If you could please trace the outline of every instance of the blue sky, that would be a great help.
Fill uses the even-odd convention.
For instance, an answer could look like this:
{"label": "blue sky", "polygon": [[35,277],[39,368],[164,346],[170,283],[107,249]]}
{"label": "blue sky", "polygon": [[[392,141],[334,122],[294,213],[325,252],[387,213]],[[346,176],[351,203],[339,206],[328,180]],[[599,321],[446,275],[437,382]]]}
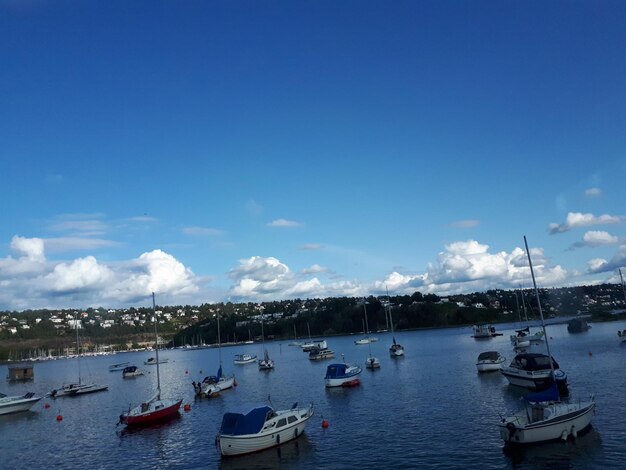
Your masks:
{"label": "blue sky", "polygon": [[541,287],[618,281],[617,268],[626,263],[626,4],[616,1],[594,2],[399,1],[52,2],[5,0],[0,1],[0,153],[3,194],[0,206],[0,309],[149,305],[149,293],[156,290],[161,304],[268,300],[390,293],[432,292],[441,295],[531,284],[523,256],[523,234],[529,238]]}

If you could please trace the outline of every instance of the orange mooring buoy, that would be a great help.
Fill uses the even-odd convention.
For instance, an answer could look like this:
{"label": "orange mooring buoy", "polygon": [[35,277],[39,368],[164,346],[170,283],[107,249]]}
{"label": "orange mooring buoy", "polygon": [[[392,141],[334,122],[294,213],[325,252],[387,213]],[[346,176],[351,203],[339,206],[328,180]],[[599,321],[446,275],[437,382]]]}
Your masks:
{"label": "orange mooring buoy", "polygon": [[190,404],[185,404],[184,406],[184,410],[185,412],[189,412],[191,409],[191,408]]}

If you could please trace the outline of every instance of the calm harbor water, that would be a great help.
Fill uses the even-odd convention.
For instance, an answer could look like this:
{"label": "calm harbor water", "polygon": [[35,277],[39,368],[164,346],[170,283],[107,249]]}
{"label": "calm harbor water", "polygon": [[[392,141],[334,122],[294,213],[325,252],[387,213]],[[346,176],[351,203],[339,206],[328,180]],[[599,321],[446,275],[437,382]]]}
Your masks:
{"label": "calm harbor water", "polygon": [[[151,353],[139,352],[80,359],[84,378],[109,385],[109,391],[73,398],[45,399],[34,406],[32,412],[0,417],[1,468],[134,468],[138,469],[239,468],[370,468],[591,469],[624,468],[626,457],[626,427],[624,423],[624,364],[626,345],[618,342],[617,330],[626,328],[626,322],[596,323],[587,333],[569,334],[564,324],[547,326],[553,355],[568,374],[572,399],[596,393],[597,407],[591,430],[574,441],[553,443],[512,452],[505,450],[495,425],[501,414],[518,410],[524,390],[509,386],[500,373],[476,374],[475,359],[481,351],[498,350],[510,360],[514,354],[509,339],[515,325],[497,325],[503,336],[481,341],[471,339],[471,328],[460,328],[396,333],[396,339],[406,347],[406,357],[397,359],[389,358],[390,333],[378,334],[379,341],[371,344],[371,352],[381,360],[381,370],[363,370],[360,387],[349,389],[325,389],[323,378],[329,361],[313,362],[297,347],[287,345],[288,341],[266,343],[277,369],[267,372],[259,372],[257,365],[233,366],[233,354],[249,352],[262,356],[261,344],[221,348],[225,373],[235,372],[238,386],[211,400],[194,399],[191,382],[217,372],[218,349],[162,351],[170,362],[161,366],[163,397],[183,397],[192,409],[173,422],[130,432],[116,425],[120,411],[151,396],[156,383],[156,368],[142,365]],[[290,407],[295,401],[315,404],[315,414],[301,438],[277,448],[248,456],[222,460],[214,444],[224,411],[243,411],[254,405],[266,403],[269,394],[275,409]],[[42,394],[78,377],[77,359],[36,363],[34,382],[23,384],[3,384],[0,391],[10,395],[33,391]],[[329,347],[348,361],[363,364],[370,350],[367,345],[354,346],[355,335],[328,339]],[[108,372],[109,364],[131,361],[149,372],[145,376],[123,380],[120,372]],[[321,427],[322,416],[331,424],[326,430]],[[0,366],[0,374],[7,376],[7,366]]]}

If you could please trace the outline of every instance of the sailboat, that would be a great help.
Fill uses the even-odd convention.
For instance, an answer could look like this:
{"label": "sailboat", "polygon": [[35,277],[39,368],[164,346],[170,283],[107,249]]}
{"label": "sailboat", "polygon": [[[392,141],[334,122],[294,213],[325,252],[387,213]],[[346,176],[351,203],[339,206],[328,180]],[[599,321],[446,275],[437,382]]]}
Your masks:
{"label": "sailboat", "polygon": [[264,356],[263,360],[259,361],[259,370],[270,370],[274,369],[274,361],[270,359],[268,351],[265,347],[264,330],[264,325],[263,318],[261,318],[262,336],[262,340],[264,351]]}
{"label": "sailboat", "polygon": [[193,382],[194,390],[196,391],[196,395],[208,398],[214,397],[222,391],[236,386],[236,383],[234,373],[226,378],[223,374],[222,366],[221,345],[220,320],[220,314],[218,310],[217,315],[218,349],[219,359],[219,367],[216,375],[207,377],[201,382],[197,383]]}
{"label": "sailboat", "polygon": [[78,371],[78,382],[66,384],[57,389],[53,389],[49,394],[53,398],[68,396],[77,396],[107,390],[109,385],[104,385],[93,383],[83,383],[81,374],[80,353],[80,348],[78,328],[78,319],[76,314],[74,318],[76,333],[76,340]]}
{"label": "sailboat", "polygon": [[[520,285],[520,295],[522,302],[526,327],[516,330],[516,334],[510,336],[511,341],[515,349],[521,349],[529,347],[533,341],[542,341],[544,333],[540,330],[532,334],[530,333],[530,329],[528,325],[528,319],[523,290],[522,290]],[[516,294],[516,301],[519,319],[521,324],[521,314],[519,309],[519,305]]]}
{"label": "sailboat", "polygon": [[[543,391],[529,394],[524,398],[526,402],[524,408],[513,415],[503,418],[498,425],[501,437],[507,445],[518,445],[539,443],[559,439],[566,440],[570,436],[574,437],[590,425],[595,405],[595,400],[593,394],[589,400],[572,403],[561,402],[559,389],[554,378],[554,370],[553,361],[549,361],[552,369],[552,383],[548,389]],[[545,332],[545,325],[531,259],[525,235],[524,241],[527,254],[542,326],[548,357],[551,357],[548,338]]]}
{"label": "sailboat", "polygon": [[156,357],[157,387],[155,395],[145,402],[133,408],[129,407],[128,411],[121,414],[119,422],[128,426],[135,426],[148,425],[160,421],[169,419],[178,415],[182,399],[161,399],[160,377],[159,354],[155,300],[155,296],[152,292],[154,319],[155,349]]}
{"label": "sailboat", "polygon": [[404,347],[400,344],[396,342],[394,331],[394,326],[392,317],[391,306],[388,298],[388,301],[385,307],[388,311],[391,330],[392,334],[393,342],[389,349],[390,355],[393,357],[397,357],[404,356]]}
{"label": "sailboat", "polygon": [[369,344],[369,343],[377,341],[378,339],[369,335],[369,331],[367,315],[366,306],[367,302],[366,299],[363,299],[364,315],[364,325],[365,337],[354,341],[357,345]]}

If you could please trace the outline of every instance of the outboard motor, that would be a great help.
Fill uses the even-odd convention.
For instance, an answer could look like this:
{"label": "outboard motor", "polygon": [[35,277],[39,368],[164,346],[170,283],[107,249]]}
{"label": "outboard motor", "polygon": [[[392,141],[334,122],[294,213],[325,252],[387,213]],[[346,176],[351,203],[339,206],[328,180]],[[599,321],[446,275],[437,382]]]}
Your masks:
{"label": "outboard motor", "polygon": [[560,397],[569,397],[569,393],[567,381],[567,375],[562,370],[558,369],[554,371],[554,376],[558,389]]}

